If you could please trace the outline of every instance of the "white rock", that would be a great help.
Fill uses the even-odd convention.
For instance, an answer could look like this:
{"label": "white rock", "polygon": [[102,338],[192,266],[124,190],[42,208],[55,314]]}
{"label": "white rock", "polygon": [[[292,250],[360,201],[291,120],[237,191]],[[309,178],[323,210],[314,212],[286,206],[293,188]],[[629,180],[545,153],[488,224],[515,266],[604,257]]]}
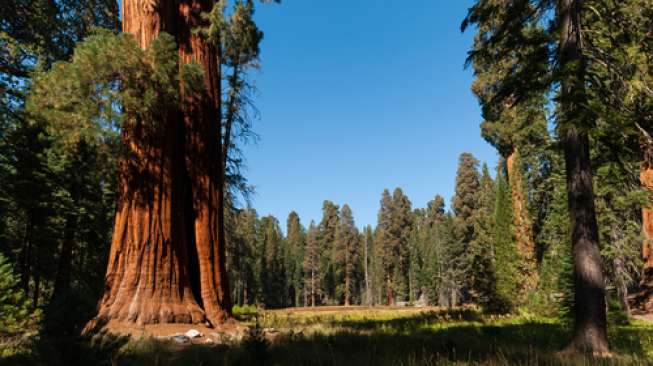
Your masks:
{"label": "white rock", "polygon": [[191,329],[185,333],[186,336],[190,338],[192,338],[201,337],[202,335],[200,332],[194,329]]}
{"label": "white rock", "polygon": [[190,343],[190,338],[184,335],[175,335],[170,337],[171,340],[179,344],[186,344]]}

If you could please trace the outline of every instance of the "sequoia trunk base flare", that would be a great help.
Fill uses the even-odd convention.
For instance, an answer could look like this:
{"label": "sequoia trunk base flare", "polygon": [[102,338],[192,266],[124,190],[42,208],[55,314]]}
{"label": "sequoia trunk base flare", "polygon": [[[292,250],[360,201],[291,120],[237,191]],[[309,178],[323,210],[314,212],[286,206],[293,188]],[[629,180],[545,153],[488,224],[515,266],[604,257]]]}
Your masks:
{"label": "sequoia trunk base flare", "polygon": [[230,301],[226,275],[223,218],[223,174],[220,156],[220,72],[216,50],[192,31],[199,23],[200,13],[211,11],[212,1],[191,1],[123,0],[123,31],[134,36],[140,47],[145,48],[163,31],[177,37],[181,64],[195,61],[203,68],[205,90],[196,95],[184,95],[180,89],[181,105],[169,105],[164,121],[138,121],[123,127],[122,136],[126,152],[118,163],[120,191],[107,273],[105,292],[100,304],[97,321],[121,321],[140,324],[173,323],[202,323],[208,320],[215,326],[229,318]]}

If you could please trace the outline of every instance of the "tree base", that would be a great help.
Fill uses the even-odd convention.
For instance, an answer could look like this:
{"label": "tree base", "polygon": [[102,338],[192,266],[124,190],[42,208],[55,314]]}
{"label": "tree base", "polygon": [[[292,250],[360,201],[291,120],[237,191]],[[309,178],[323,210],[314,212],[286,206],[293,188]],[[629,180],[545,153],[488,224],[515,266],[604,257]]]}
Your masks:
{"label": "tree base", "polygon": [[629,298],[629,302],[631,307],[632,313],[635,315],[642,315],[653,314],[653,269],[646,269],[642,277],[650,280],[642,282],[640,285],[640,290]]}

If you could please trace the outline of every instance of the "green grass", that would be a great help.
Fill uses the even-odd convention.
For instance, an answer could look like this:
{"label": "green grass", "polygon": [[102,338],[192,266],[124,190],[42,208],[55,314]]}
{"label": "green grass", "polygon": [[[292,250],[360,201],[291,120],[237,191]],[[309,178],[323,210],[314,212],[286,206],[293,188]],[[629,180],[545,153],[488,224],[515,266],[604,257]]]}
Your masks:
{"label": "green grass", "polygon": [[[152,339],[131,341],[116,349],[116,340],[104,340],[105,346],[97,342],[89,349],[107,355],[103,364],[124,366],[141,365],[321,365],[584,365],[592,366],[609,365],[653,365],[653,325],[640,322],[611,324],[610,331],[611,348],[615,355],[609,359],[593,359],[589,357],[562,358],[555,354],[565,346],[569,338],[569,331],[565,323],[555,319],[529,316],[500,317],[483,315],[471,309],[423,312],[393,309],[350,310],[330,311],[263,311],[247,322],[254,327],[253,335],[242,344],[234,347],[197,345],[182,347]],[[281,334],[271,343],[262,336],[263,328],[274,328]],[[80,364],[72,361],[67,364]]]}

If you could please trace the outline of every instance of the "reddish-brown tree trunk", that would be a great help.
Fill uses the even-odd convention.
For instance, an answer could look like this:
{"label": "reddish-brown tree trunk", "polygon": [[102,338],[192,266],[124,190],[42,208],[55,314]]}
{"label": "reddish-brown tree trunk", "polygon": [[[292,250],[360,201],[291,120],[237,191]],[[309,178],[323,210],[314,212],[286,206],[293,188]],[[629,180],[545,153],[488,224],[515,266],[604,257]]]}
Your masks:
{"label": "reddish-brown tree trunk", "polygon": [[519,165],[519,158],[517,150],[513,150],[507,158],[506,163],[507,173],[511,191],[513,214],[513,222],[516,245],[519,252],[524,260],[524,268],[521,268],[526,280],[523,287],[524,291],[534,290],[537,286],[538,280],[535,243],[532,234],[532,229],[528,207],[528,202],[525,195],[523,178]]}
{"label": "reddish-brown tree trunk", "polygon": [[180,3],[180,36],[179,47],[180,59],[183,64],[195,62],[201,66],[204,72],[204,88],[199,95],[184,95],[182,104],[185,126],[185,161],[190,180],[192,195],[192,213],[194,217],[194,231],[199,264],[201,301],[209,321],[214,324],[222,323],[230,316],[231,304],[226,269],[226,256],[224,224],[224,171],[221,140],[221,94],[220,49],[204,40],[200,35],[193,33],[193,29],[200,25],[200,14],[211,10],[213,2],[205,0],[185,0]]}
{"label": "reddish-brown tree trunk", "polygon": [[[148,121],[135,121],[123,127],[122,137],[126,152],[119,162],[119,182],[120,188],[114,229],[107,273],[105,293],[101,301],[98,318],[133,322],[141,324],[156,323],[197,323],[205,321],[204,313],[195,300],[191,289],[188,270],[187,236],[184,213],[184,179],[181,123],[177,106],[170,106],[166,120],[153,124]],[[172,1],[136,0],[124,0],[122,8],[123,31],[133,34],[140,46],[144,49],[163,31],[176,35],[177,8]],[[151,125],[160,125],[155,130]]]}
{"label": "reddish-brown tree trunk", "polygon": [[350,277],[348,272],[345,277],[345,291],[344,306],[350,306]]}
{"label": "reddish-brown tree trunk", "polygon": [[392,285],[390,275],[387,275],[386,284],[386,289],[387,305],[392,307],[395,303],[394,297],[392,289]]}
{"label": "reddish-brown tree trunk", "polygon": [[[642,208],[642,228],[644,240],[642,244],[642,253],[644,264],[640,284],[640,292],[637,294],[634,306],[647,313],[653,312],[653,206],[647,206]],[[643,188],[649,190],[653,195],[653,139],[648,132],[640,128],[641,136],[641,146],[643,154],[643,161],[640,172],[640,181]]]}

